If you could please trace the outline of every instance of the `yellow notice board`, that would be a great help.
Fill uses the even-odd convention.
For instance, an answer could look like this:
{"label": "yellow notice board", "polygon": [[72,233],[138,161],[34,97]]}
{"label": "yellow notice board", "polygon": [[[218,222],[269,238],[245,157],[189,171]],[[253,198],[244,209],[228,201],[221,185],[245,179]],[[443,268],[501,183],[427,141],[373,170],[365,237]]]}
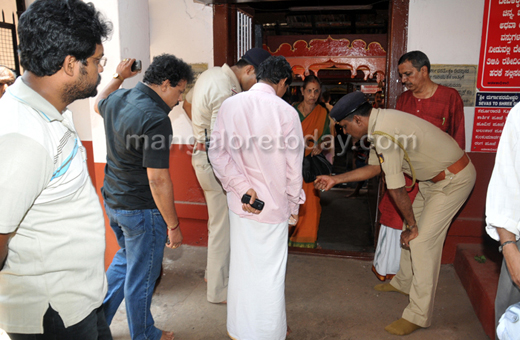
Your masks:
{"label": "yellow notice board", "polygon": [[476,85],[477,65],[459,65],[439,64],[431,65],[430,77],[433,82],[456,89],[459,93],[464,103],[464,107],[471,107],[475,106]]}

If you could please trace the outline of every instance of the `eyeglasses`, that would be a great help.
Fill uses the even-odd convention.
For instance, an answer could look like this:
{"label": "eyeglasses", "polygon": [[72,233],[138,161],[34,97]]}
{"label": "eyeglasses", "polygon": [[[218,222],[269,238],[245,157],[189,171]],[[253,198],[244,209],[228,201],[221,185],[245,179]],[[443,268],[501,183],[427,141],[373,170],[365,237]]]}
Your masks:
{"label": "eyeglasses", "polygon": [[100,66],[105,67],[107,62],[107,57],[101,57],[99,60],[99,65],[102,65]]}

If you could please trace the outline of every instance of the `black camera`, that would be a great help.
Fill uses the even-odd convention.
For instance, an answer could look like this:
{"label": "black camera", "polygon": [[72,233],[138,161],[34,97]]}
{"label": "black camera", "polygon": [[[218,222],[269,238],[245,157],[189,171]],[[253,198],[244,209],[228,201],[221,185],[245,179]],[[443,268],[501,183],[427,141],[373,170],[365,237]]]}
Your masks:
{"label": "black camera", "polygon": [[141,60],[135,60],[132,65],[131,67],[131,71],[134,72],[138,72],[142,70],[142,64]]}

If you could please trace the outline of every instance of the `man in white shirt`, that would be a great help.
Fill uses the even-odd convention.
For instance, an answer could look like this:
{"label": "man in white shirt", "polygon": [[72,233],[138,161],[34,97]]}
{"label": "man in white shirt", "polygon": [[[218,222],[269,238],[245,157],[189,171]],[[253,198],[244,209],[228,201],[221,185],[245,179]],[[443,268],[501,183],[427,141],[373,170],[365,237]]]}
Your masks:
{"label": "man in white shirt", "polygon": [[85,151],[74,127],[72,114],[66,107],[76,100],[95,96],[104,64],[102,41],[110,34],[111,24],[105,21],[95,7],[80,0],[36,0],[21,17],[18,26],[20,61],[25,71],[0,99],[0,158],[4,160],[0,172],[0,261],[0,328],[6,330],[12,340],[29,339],[72,339],[77,340],[112,339],[101,305],[107,289],[104,267],[105,229],[102,209],[88,173]]}
{"label": "man in white shirt", "polygon": [[494,239],[500,242],[499,249],[504,255],[495,303],[495,316],[496,324],[509,305],[520,302],[520,211],[520,146],[519,142],[520,130],[520,104],[516,104],[509,114],[501,136],[496,156],[495,165],[488,188],[486,204],[486,231]]}

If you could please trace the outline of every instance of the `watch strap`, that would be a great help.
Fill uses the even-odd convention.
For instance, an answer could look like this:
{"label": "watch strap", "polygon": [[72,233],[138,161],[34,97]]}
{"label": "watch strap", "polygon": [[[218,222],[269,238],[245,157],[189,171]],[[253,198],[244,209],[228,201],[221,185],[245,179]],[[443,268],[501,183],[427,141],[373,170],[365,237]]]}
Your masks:
{"label": "watch strap", "polygon": [[124,78],[118,73],[114,73],[113,76],[114,79],[118,79],[121,80],[122,83],[124,80]]}
{"label": "watch strap", "polygon": [[511,241],[506,241],[502,243],[499,247],[499,252],[502,252],[504,246],[511,243],[517,243],[514,241],[509,240]]}

